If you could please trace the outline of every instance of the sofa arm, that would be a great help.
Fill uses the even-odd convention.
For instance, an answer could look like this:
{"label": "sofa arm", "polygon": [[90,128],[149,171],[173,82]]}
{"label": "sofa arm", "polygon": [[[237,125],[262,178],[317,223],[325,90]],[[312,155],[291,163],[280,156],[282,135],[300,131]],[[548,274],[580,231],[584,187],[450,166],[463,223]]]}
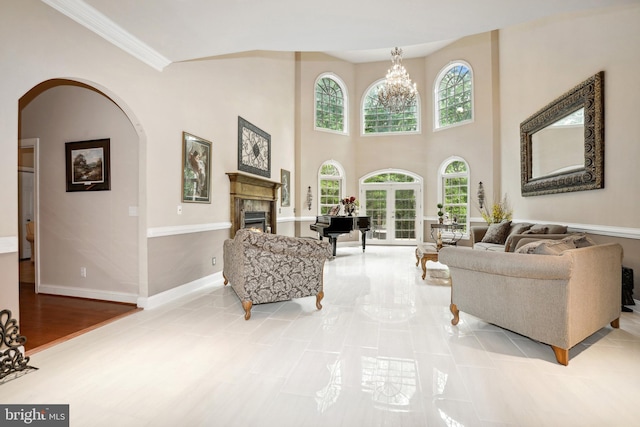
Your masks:
{"label": "sofa arm", "polygon": [[470,228],[470,232],[472,247],[477,243],[481,242],[482,239],[485,235],[489,227],[490,226],[471,226]]}

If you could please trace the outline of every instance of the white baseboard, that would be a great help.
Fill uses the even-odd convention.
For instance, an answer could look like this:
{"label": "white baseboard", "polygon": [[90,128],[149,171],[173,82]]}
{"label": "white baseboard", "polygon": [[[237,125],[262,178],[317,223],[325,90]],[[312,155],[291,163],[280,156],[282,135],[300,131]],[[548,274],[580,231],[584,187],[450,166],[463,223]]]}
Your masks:
{"label": "white baseboard", "polygon": [[203,289],[212,288],[217,285],[222,285],[223,281],[222,272],[218,272],[213,274],[179,286],[150,297],[137,297],[137,306],[146,309],[153,309],[173,301],[177,299]]}
{"label": "white baseboard", "polygon": [[53,285],[40,284],[38,288],[39,293],[92,299],[117,302],[134,304],[137,302],[138,296],[134,294],[123,293],[91,289],[72,287],[65,287]]}

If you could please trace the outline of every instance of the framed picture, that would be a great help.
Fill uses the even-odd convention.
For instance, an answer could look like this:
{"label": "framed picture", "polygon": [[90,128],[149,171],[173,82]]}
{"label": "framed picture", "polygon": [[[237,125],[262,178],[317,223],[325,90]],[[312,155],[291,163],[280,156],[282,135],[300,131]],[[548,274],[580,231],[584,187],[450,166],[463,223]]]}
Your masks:
{"label": "framed picture", "polygon": [[67,192],[87,191],[99,191],[110,190],[110,139],[100,139],[98,140],[82,141],[65,143],[66,175],[67,184],[66,189]]}
{"label": "framed picture", "polygon": [[290,171],[285,170],[281,168],[281,207],[290,207]]}
{"label": "framed picture", "polygon": [[211,178],[211,153],[212,143],[208,141],[183,131],[182,152],[182,193],[181,200],[185,203],[211,203],[211,190],[210,186]]}
{"label": "framed picture", "polygon": [[271,177],[271,155],[270,146],[271,138],[269,134],[258,128],[239,116],[238,119],[238,170],[247,172],[269,178]]}

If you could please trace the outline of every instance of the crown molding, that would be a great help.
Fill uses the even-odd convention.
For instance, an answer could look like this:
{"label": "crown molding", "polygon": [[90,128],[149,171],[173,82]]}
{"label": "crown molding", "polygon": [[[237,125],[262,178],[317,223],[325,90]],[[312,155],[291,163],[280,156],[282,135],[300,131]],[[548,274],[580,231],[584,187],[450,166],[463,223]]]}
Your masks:
{"label": "crown molding", "polygon": [[92,7],[80,0],[41,0],[41,1],[102,37],[106,40],[130,54],[158,71],[162,71],[171,61],[119,26]]}

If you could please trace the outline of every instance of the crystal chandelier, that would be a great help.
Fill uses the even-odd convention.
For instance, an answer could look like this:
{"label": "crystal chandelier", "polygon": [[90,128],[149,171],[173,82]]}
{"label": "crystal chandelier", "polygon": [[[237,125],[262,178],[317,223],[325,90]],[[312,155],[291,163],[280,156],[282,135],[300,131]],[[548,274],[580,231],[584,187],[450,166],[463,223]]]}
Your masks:
{"label": "crystal chandelier", "polygon": [[397,113],[411,107],[415,104],[417,91],[415,83],[412,83],[408,73],[402,64],[402,49],[396,47],[391,53],[393,67],[387,71],[385,84],[378,90],[377,97],[378,103],[390,112]]}

